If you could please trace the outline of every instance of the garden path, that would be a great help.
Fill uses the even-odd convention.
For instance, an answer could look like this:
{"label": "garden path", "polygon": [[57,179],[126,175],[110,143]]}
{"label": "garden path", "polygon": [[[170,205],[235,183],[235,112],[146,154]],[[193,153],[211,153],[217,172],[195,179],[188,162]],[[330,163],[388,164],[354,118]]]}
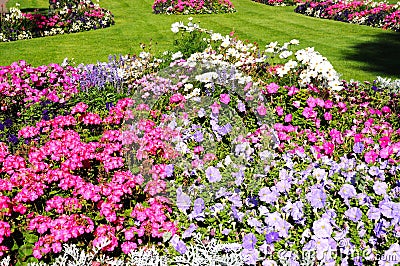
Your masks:
{"label": "garden path", "polygon": [[7,4],[8,0],[0,0],[0,13],[4,13],[8,12],[6,5],[6,2]]}

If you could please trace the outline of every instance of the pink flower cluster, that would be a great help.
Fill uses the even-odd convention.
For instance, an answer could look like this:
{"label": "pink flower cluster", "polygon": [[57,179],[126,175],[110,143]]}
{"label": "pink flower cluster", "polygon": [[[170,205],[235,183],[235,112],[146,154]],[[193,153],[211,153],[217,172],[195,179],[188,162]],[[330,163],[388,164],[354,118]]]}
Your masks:
{"label": "pink flower cluster", "polygon": [[[42,120],[34,126],[26,126],[18,132],[19,137],[29,140],[31,146],[26,156],[11,154],[6,144],[0,142],[0,190],[8,196],[0,196],[3,228],[0,232],[0,240],[10,236],[12,227],[21,226],[18,222],[26,223],[27,229],[36,233],[40,238],[35,244],[33,254],[38,259],[46,254],[60,252],[63,243],[87,235],[93,235],[87,239],[94,239],[92,244],[96,245],[105,240],[112,242],[102,249],[109,252],[119,245],[125,253],[144,243],[144,238],[150,235],[155,238],[162,237],[165,232],[175,233],[177,229],[174,223],[166,216],[166,212],[171,212],[167,200],[155,195],[165,189],[165,165],[153,165],[149,172],[152,178],[146,183],[141,174],[135,175],[124,169],[125,164],[123,156],[123,132],[112,128],[119,128],[123,119],[133,118],[132,109],[134,100],[127,98],[118,101],[116,105],[110,109],[109,115],[103,118],[96,114],[87,111],[88,106],[81,102],[74,106],[70,115],[58,116],[48,121]],[[138,144],[137,157],[144,158],[160,155],[167,159],[173,157],[172,148],[168,148],[164,142],[172,136],[172,130],[159,128],[150,120],[142,120],[139,127],[144,131],[143,137],[132,136],[131,142]],[[80,132],[94,127],[102,127],[103,133],[97,141],[87,141]],[[145,203],[138,201],[138,196],[142,193],[149,196]],[[56,195],[49,197],[48,191],[56,191]],[[130,232],[125,234],[125,241],[118,232]],[[39,202],[45,200],[45,206],[41,206]],[[127,208],[133,208],[131,213],[126,212]],[[41,131],[40,140],[35,140]]]}
{"label": "pink flower cluster", "polygon": [[377,27],[399,31],[400,28],[399,23],[399,13],[398,6],[393,4],[389,4],[385,2],[357,1],[336,1],[328,0],[323,2],[315,1],[305,1],[303,4],[296,7],[295,12],[328,19],[332,19],[340,21]]}
{"label": "pink flower cluster", "polygon": [[6,111],[12,104],[17,105],[24,105],[29,106],[30,104],[45,100],[62,103],[66,101],[74,94],[78,93],[78,84],[80,76],[78,69],[69,66],[63,67],[57,64],[51,64],[47,66],[32,67],[24,61],[13,62],[10,66],[0,66],[0,95],[7,103],[7,105],[2,106],[2,111]]}
{"label": "pink flower cluster", "polygon": [[[307,90],[308,98],[304,101],[299,101],[297,95],[301,91],[297,89],[294,93],[293,87],[284,86],[279,89],[279,93],[289,96],[289,101],[284,108],[277,106],[275,110],[280,121],[273,126],[276,131],[280,142],[280,149],[290,149],[294,152],[300,149],[303,150],[302,146],[310,146],[315,153],[318,159],[323,155],[334,156],[335,152],[346,153],[351,153],[353,150],[353,144],[361,142],[364,148],[361,152],[366,163],[372,163],[376,162],[378,158],[388,159],[390,163],[397,164],[400,160],[397,156],[400,150],[400,143],[397,138],[398,133],[388,121],[390,116],[395,115],[388,106],[384,106],[379,109],[369,107],[369,102],[365,100],[362,103],[353,101],[347,104],[340,100],[340,96],[332,92],[328,100],[319,99],[319,93],[310,89]],[[356,114],[351,129],[342,131],[339,124],[332,124],[332,120],[334,116],[346,116],[350,111]],[[292,99],[292,104],[290,104],[290,99]],[[302,143],[301,147],[298,143]]]}

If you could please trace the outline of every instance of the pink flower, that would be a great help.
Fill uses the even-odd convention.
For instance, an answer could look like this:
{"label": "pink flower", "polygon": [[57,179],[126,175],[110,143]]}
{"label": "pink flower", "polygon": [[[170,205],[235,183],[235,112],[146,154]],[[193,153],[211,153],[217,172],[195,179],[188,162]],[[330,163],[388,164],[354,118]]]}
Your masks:
{"label": "pink flower", "polygon": [[356,143],[357,142],[361,142],[361,141],[363,137],[363,135],[361,134],[355,134],[354,137],[354,142]]}
{"label": "pink flower", "polygon": [[328,121],[332,120],[332,115],[328,112],[327,111],[324,115],[324,119]]}
{"label": "pink flower", "polygon": [[339,102],[338,105],[339,108],[343,110],[341,111],[346,111],[347,110],[346,105],[345,103],[341,102]]}
{"label": "pink flower", "polygon": [[277,92],[279,88],[279,85],[278,84],[271,82],[273,83],[271,83],[268,85],[266,87],[268,93],[272,94]]}
{"label": "pink flower", "polygon": [[317,140],[316,136],[314,136],[316,135],[312,133],[308,133],[307,136],[308,140],[311,142],[315,143]]}
{"label": "pink flower", "polygon": [[276,109],[276,113],[277,111],[278,116],[282,116],[283,115],[283,111],[284,111],[282,107],[281,106],[277,106]]}
{"label": "pink flower", "polygon": [[293,101],[293,105],[294,107],[299,108],[300,106],[300,101]]}
{"label": "pink flower", "polygon": [[137,244],[133,242],[128,241],[123,243],[122,242],[121,247],[122,251],[126,254],[130,254],[129,253],[137,248]]}
{"label": "pink flower", "polygon": [[325,154],[329,155],[333,155],[332,154],[334,150],[334,144],[330,142],[326,142],[323,144],[323,148],[325,152]]}
{"label": "pink flower", "polygon": [[229,94],[221,94],[220,97],[220,102],[225,103],[223,104],[228,104],[230,102],[230,98]]}
{"label": "pink flower", "polygon": [[392,153],[393,155],[393,148],[391,146],[387,146],[389,147],[386,147],[382,149],[381,149],[379,154],[381,158],[385,159],[389,158]]}
{"label": "pink flower", "polygon": [[313,110],[313,109],[309,107],[305,107],[302,113],[303,116],[308,119],[309,118],[313,118],[317,116],[317,112]]}
{"label": "pink flower", "polygon": [[204,148],[201,146],[196,146],[195,148],[194,146],[194,151],[192,151],[196,154],[199,154],[204,151]]}
{"label": "pink flower", "polygon": [[283,120],[287,123],[290,123],[292,120],[292,114],[288,114],[285,116],[285,120]]}
{"label": "pink flower", "polygon": [[333,102],[329,100],[326,100],[325,103],[325,108],[327,109],[331,109],[333,106]]}
{"label": "pink flower", "polygon": [[384,106],[383,108],[382,106],[382,112],[385,113],[390,113],[391,111],[391,110],[388,106]]}
{"label": "pink flower", "polygon": [[320,124],[321,120],[320,119],[316,119],[315,122],[316,128],[320,128]]}
{"label": "pink flower", "polygon": [[378,153],[377,155],[376,152],[372,150],[368,151],[366,154],[365,152],[364,158],[367,163],[371,163],[375,162],[378,157]]}
{"label": "pink flower", "polygon": [[212,113],[217,114],[218,114],[221,107],[221,105],[216,102],[213,102],[215,103],[210,106],[212,111]]}
{"label": "pink flower", "polygon": [[257,107],[257,111],[260,116],[265,116],[267,112],[267,110],[265,106],[263,105],[265,104],[262,104]]}
{"label": "pink flower", "polygon": [[72,114],[79,113],[83,113],[87,110],[88,106],[88,105],[82,102],[79,102],[77,105],[72,108],[71,113]]}
{"label": "pink flower", "polygon": [[388,136],[384,136],[380,138],[379,141],[380,146],[383,148],[387,147],[390,142],[390,138]]}
{"label": "pink flower", "polygon": [[288,88],[288,95],[291,96],[295,95],[298,91],[299,93],[299,89],[294,86],[292,86]]}
{"label": "pink flower", "polygon": [[316,99],[312,97],[309,97],[306,102],[307,102],[307,104],[310,108],[314,108],[316,105]]}

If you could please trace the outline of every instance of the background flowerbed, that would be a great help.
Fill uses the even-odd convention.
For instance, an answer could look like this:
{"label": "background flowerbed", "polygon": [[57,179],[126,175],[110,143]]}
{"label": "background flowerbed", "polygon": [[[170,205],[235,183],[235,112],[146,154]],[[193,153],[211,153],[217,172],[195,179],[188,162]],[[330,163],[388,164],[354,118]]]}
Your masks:
{"label": "background flowerbed", "polygon": [[[64,244],[73,244],[83,249],[92,247],[109,256],[127,260],[138,248],[154,246],[160,259],[166,254],[170,264],[192,263],[195,256],[194,244],[223,244],[211,258],[249,265],[274,265],[285,260],[288,265],[298,265],[302,260],[301,251],[311,252],[318,265],[374,263],[380,258],[396,258],[399,252],[399,158],[400,154],[398,93],[399,82],[379,78],[373,84],[342,81],[327,59],[311,48],[296,50],[297,39],[280,45],[272,42],[264,49],[235,37],[209,32],[190,20],[189,24],[174,23],[170,29],[177,34],[175,50],[156,56],[144,51],[137,57],[110,58],[110,62],[87,66],[51,65],[34,68],[22,61],[0,68],[0,92],[2,96],[0,119],[0,154],[2,193],[2,251],[14,262],[24,263],[38,259],[50,263],[60,252],[72,251]],[[198,266],[207,263],[207,258],[198,257]],[[386,259],[378,263],[399,263]]]}
{"label": "background flowerbed", "polygon": [[115,23],[112,13],[89,0],[81,1],[57,1],[49,0],[49,10],[44,12],[43,11],[30,13],[24,13],[17,7],[11,7],[9,13],[0,17],[0,41],[6,42],[61,34],[92,30],[108,27]]}
{"label": "background flowerbed", "polygon": [[236,12],[235,8],[230,0],[191,0],[187,1],[177,0],[155,0],[152,7],[155,14],[163,14],[161,13],[170,14],[202,14],[225,13],[231,13]]}
{"label": "background flowerbed", "polygon": [[385,2],[361,1],[315,1],[306,1],[296,7],[295,12],[310,16],[334,20],[351,23],[364,25],[386,29],[390,29],[398,32],[400,28],[400,12],[398,4],[389,4]]}

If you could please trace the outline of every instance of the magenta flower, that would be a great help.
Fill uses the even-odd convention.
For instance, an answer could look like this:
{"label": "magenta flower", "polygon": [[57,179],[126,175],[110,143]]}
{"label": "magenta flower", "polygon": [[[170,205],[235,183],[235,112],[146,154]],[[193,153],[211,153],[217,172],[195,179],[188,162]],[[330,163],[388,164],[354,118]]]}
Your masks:
{"label": "magenta flower", "polygon": [[265,104],[262,104],[257,107],[257,111],[260,116],[265,116],[267,112],[267,110],[265,106],[263,105]]}
{"label": "magenta flower", "polygon": [[210,106],[210,107],[212,111],[212,113],[217,114],[218,114],[221,107],[221,105],[216,102],[213,102],[215,103]]}
{"label": "magenta flower", "polygon": [[268,84],[266,87],[268,93],[273,94],[277,92],[279,88],[279,85],[275,83],[271,82],[273,83]]}
{"label": "magenta flower", "polygon": [[229,94],[221,94],[220,97],[220,102],[225,103],[223,104],[228,104],[230,102],[230,98]]}
{"label": "magenta flower", "polygon": [[332,115],[328,112],[327,111],[324,115],[324,119],[328,121],[332,120]]}
{"label": "magenta flower", "polygon": [[281,106],[277,106],[276,109],[276,113],[277,111],[278,116],[282,116],[284,111],[282,107]]}
{"label": "magenta flower", "polygon": [[376,152],[372,150],[368,151],[368,152],[364,154],[364,158],[367,163],[374,163],[378,157],[378,153],[377,155]]}
{"label": "magenta flower", "polygon": [[284,121],[287,123],[290,123],[292,120],[292,114],[287,114],[285,117]]}

